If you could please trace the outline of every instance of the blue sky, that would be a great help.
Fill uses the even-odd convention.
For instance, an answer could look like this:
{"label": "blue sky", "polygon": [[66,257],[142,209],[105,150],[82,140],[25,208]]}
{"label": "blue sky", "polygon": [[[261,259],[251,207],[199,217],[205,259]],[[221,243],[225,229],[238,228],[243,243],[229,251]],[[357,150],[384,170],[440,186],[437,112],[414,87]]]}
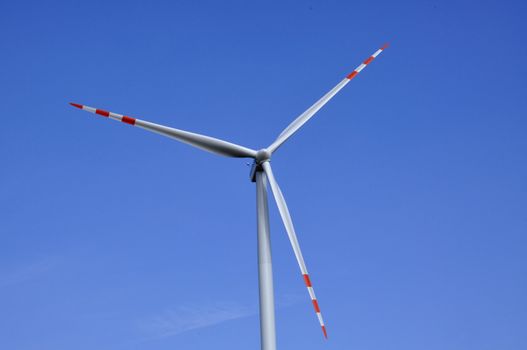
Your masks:
{"label": "blue sky", "polygon": [[519,350],[527,348],[527,213],[526,26],[527,4],[519,1],[367,2],[323,1],[256,3],[243,2],[23,1],[0,4],[2,127],[0,131],[0,211],[0,347],[7,349],[162,349],[259,348],[256,260],[255,189],[244,161],[218,157],[144,131],[76,110],[66,103],[72,101],[222,138],[256,149],[270,144],[282,129],[386,41],[392,45],[279,150],[273,158],[274,171],[288,202],[328,329],[329,341],[324,341],[275,206],[270,204],[277,310],[278,346],[283,349]]}

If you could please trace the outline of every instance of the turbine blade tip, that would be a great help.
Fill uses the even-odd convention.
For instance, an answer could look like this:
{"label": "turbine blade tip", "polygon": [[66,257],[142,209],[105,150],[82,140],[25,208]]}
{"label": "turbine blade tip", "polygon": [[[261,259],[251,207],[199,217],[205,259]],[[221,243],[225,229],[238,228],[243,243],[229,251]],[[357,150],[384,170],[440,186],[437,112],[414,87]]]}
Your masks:
{"label": "turbine blade tip", "polygon": [[381,47],[381,50],[383,50],[387,48],[387,46],[388,48],[390,44],[387,42]]}
{"label": "turbine blade tip", "polygon": [[325,326],[322,326],[322,330],[325,338],[326,340],[328,339],[327,332]]}
{"label": "turbine blade tip", "polygon": [[83,106],[82,105],[75,103],[72,102],[68,103],[72,106],[73,106],[77,108],[82,109]]}

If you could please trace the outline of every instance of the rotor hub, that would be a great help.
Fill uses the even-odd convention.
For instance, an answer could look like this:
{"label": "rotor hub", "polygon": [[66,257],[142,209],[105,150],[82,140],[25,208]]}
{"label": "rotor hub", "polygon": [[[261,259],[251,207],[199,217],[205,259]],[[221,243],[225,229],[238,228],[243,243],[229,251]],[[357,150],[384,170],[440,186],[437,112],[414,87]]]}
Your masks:
{"label": "rotor hub", "polygon": [[260,164],[264,162],[269,160],[271,157],[271,152],[270,152],[265,148],[258,151],[257,152],[255,159],[258,164]]}

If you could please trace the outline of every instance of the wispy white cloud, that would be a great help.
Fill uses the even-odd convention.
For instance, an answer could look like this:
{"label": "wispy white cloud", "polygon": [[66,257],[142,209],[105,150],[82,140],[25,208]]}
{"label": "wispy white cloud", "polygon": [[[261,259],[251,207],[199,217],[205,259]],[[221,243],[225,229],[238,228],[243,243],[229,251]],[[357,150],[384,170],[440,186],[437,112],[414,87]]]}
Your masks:
{"label": "wispy white cloud", "polygon": [[275,301],[276,305],[277,308],[281,308],[293,306],[299,303],[306,302],[310,302],[310,298],[307,292],[305,293],[288,293],[280,295]]}
{"label": "wispy white cloud", "polygon": [[[170,337],[192,330],[208,327],[229,321],[257,315],[258,311],[257,306],[249,307],[236,303],[231,303],[222,302],[213,304],[189,305],[169,308],[157,315],[151,317],[140,322],[140,328],[146,333],[148,338],[155,339]],[[292,306],[307,299],[309,296],[298,293],[293,294],[284,294],[276,298],[276,307],[280,308]]]}
{"label": "wispy white cloud", "polygon": [[233,303],[218,303],[213,305],[189,306],[182,306],[165,310],[164,312],[141,323],[141,327],[148,333],[150,338],[164,338],[180,334],[187,331],[203,328],[219,324],[228,321],[251,316],[256,314],[256,309],[247,307]]}
{"label": "wispy white cloud", "polygon": [[0,268],[0,288],[7,287],[19,284],[36,278],[47,272],[56,264],[56,260],[51,258],[46,258],[34,262],[21,265],[15,267],[7,268]]}

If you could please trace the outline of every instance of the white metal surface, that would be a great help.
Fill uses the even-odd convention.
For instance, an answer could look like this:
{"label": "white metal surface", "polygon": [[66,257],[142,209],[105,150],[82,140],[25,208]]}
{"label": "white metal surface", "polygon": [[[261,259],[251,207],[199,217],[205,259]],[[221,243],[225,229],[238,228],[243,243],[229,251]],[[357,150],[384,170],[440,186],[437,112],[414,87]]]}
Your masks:
{"label": "white metal surface", "polygon": [[261,169],[256,172],[257,206],[258,261],[259,283],[260,317],[261,350],[276,350],[275,316],[274,302],[273,279],[270,235],[268,211],[267,184],[266,174]]}

